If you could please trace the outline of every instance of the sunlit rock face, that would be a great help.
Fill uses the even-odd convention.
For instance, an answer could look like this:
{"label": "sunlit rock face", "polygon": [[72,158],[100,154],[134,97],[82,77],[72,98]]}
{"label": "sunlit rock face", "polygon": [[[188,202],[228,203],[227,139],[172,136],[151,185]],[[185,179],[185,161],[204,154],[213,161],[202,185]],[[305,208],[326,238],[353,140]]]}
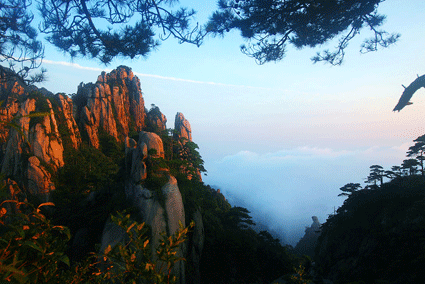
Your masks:
{"label": "sunlit rock face", "polygon": [[[46,98],[32,98],[28,97],[20,106],[17,114],[20,118],[13,121],[17,128],[12,128],[8,136],[2,163],[2,174],[13,177],[18,182],[19,186],[26,188],[30,194],[42,197],[42,201],[47,201],[50,192],[55,188],[51,178],[51,174],[47,168],[54,172],[64,165],[63,154],[64,150],[58,128],[58,123],[53,110],[50,100]],[[27,117],[31,114],[40,110],[36,107],[42,102],[44,106],[44,111],[48,110],[43,117]]]}
{"label": "sunlit rock face", "polygon": [[28,192],[33,196],[40,196],[45,197],[43,201],[47,202],[48,200],[49,193],[55,189],[55,187],[51,179],[52,177],[45,167],[41,165],[40,160],[35,156],[31,156],[28,160],[28,168],[27,172],[28,186]]}
{"label": "sunlit rock face", "polygon": [[150,152],[153,157],[158,158],[164,158],[164,151],[162,139],[156,134],[155,133],[142,131],[139,135],[139,144],[144,144],[147,146],[148,152]]}
{"label": "sunlit rock face", "polygon": [[74,108],[73,103],[71,98],[65,95],[61,94],[57,94],[55,97],[59,104],[59,112],[63,114],[65,120],[62,122],[67,129],[70,140],[73,148],[76,149],[80,146],[81,142],[81,136],[78,127],[74,118]]}
{"label": "sunlit rock face", "polygon": [[[176,139],[180,145],[185,145],[186,142],[192,142],[192,132],[191,127],[189,122],[184,116],[182,113],[178,112],[176,115],[175,120],[175,126],[174,139]],[[192,174],[188,173],[186,168],[182,166],[181,170],[183,173],[187,173],[187,177],[190,181],[193,177],[194,178]],[[196,176],[194,177],[198,179],[202,182],[202,177],[200,172],[198,169]]]}
{"label": "sunlit rock face", "polygon": [[58,124],[55,117],[50,100],[46,99],[46,101],[50,110],[50,114],[45,116],[41,118],[41,123],[37,123],[29,129],[29,136],[28,136],[31,147],[32,153],[42,161],[43,161],[51,166],[56,170],[64,165],[63,154],[64,149],[62,143],[58,128]]}
{"label": "sunlit rock face", "polygon": [[[20,105],[20,101],[25,100],[25,98],[28,94],[28,87],[24,84],[22,80],[12,73],[12,71],[6,68],[2,67],[0,70],[0,99],[1,103],[0,108],[0,121],[6,122],[10,122],[13,118],[18,112]],[[0,127],[0,142],[3,146],[2,150],[4,151],[6,146],[6,142],[9,134],[9,128],[2,124]]]}
{"label": "sunlit rock face", "polygon": [[145,111],[143,98],[139,80],[128,67],[121,66],[109,73],[103,72],[98,78],[96,83],[81,84],[78,88],[77,95],[73,98],[80,127],[88,137],[91,145],[97,148],[99,147],[99,131],[103,131],[108,134],[116,138],[117,141],[123,141],[127,135],[132,131],[137,132],[141,131],[145,124]]}
{"label": "sunlit rock face", "polygon": [[[34,86],[26,86],[19,77],[9,75],[5,78],[0,78],[0,99],[3,103],[0,107],[0,121],[13,123],[14,127],[10,127],[6,124],[0,125],[0,142],[2,153],[1,172],[15,180],[24,192],[40,197],[42,201],[47,201],[49,194],[55,187],[52,181],[52,176],[60,167],[64,166],[64,159],[63,155],[64,149],[59,127],[67,130],[68,136],[73,147],[77,148],[81,142],[79,132],[73,116],[73,107],[72,100],[67,96],[60,94],[55,95],[43,88],[39,89]],[[42,116],[34,116],[42,112]]]}
{"label": "sunlit rock face", "polygon": [[182,113],[178,112],[176,115],[175,120],[175,131],[177,138],[181,138],[185,141],[192,141],[192,132],[191,127],[189,122],[184,116]]}
{"label": "sunlit rock face", "polygon": [[156,107],[151,108],[147,113],[146,125],[148,129],[159,132],[162,131],[166,130],[166,124],[167,120],[166,116],[162,113],[161,112],[158,107],[154,106]]}

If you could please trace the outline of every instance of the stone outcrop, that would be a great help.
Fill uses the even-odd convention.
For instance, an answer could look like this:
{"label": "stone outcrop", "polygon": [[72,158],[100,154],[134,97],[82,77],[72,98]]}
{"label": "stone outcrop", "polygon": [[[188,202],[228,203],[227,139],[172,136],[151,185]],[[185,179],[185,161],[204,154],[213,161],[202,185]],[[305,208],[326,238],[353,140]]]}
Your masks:
{"label": "stone outcrop", "polygon": [[317,242],[321,232],[320,225],[321,225],[317,217],[316,216],[312,216],[312,218],[313,222],[311,226],[306,228],[305,233],[305,234],[299,241],[295,247],[295,250],[297,254],[302,255],[307,255],[311,257],[314,257],[314,253]]}
{"label": "stone outcrop", "polygon": [[[28,189],[30,194],[44,196],[43,200],[47,200],[49,192],[55,188],[51,180],[51,176],[46,167],[55,171],[64,165],[63,152],[64,151],[60,137],[57,122],[50,102],[47,98],[45,102],[49,110],[49,114],[42,117],[32,118],[26,116],[37,110],[36,105],[36,99],[28,98],[20,107],[18,114],[21,118],[16,121],[17,127],[22,130],[22,133],[13,128],[9,134],[2,163],[2,174],[13,177],[18,181],[20,186],[23,186]],[[35,119],[35,123],[30,122]]]}
{"label": "stone outcrop", "polygon": [[167,119],[165,115],[161,113],[160,109],[156,106],[153,106],[147,113],[146,126],[149,131],[158,132],[166,130],[166,125]]}
{"label": "stone outcrop", "polygon": [[183,139],[183,141],[192,141],[192,134],[191,127],[189,122],[184,116],[182,113],[178,112],[176,115],[175,120],[175,128],[174,126],[175,132],[175,137],[179,139]]}
{"label": "stone outcrop", "polygon": [[[160,177],[165,175],[168,180],[164,186],[160,189],[161,195],[154,194],[156,189],[148,189],[143,187],[141,183],[146,177],[146,159],[151,155],[153,158],[164,157],[162,141],[160,137],[154,133],[141,131],[139,135],[139,142],[127,137],[125,140],[126,148],[126,159],[127,171],[126,194],[128,200],[132,200],[133,204],[138,210],[143,222],[150,226],[152,235],[151,242],[154,256],[155,254],[155,249],[159,244],[161,233],[174,234],[179,228],[180,221],[185,227],[185,218],[184,207],[181,194],[175,178],[166,171],[157,173]],[[174,273],[179,276],[180,283],[184,283],[184,264],[180,263],[174,268]],[[178,256],[183,257],[184,253],[182,249],[179,249]],[[102,241],[102,247],[106,247],[108,244]]]}
{"label": "stone outcrop", "polygon": [[69,134],[69,138],[71,142],[71,144],[74,149],[78,149],[81,143],[81,136],[76,122],[74,118],[74,108],[73,103],[71,98],[63,94],[56,94],[56,98],[59,103],[59,111],[64,117],[64,121],[62,122],[66,127]]}
{"label": "stone outcrop", "polygon": [[[24,137],[14,128],[12,128],[9,134],[2,163],[2,168],[1,173],[7,176],[12,176],[20,178],[24,178],[23,174],[25,170],[23,164],[21,157],[24,151],[28,151],[26,142]],[[29,126],[30,118],[24,116],[35,110],[35,99],[28,99],[21,107],[19,111],[19,115],[23,117],[16,121],[16,126],[21,129],[23,134],[27,136],[29,132]]]}
{"label": "stone outcrop", "polygon": [[27,172],[28,186],[27,186],[29,193],[34,196],[43,196],[44,198],[43,202],[47,202],[48,200],[49,193],[56,188],[51,180],[51,174],[47,171],[45,167],[41,165],[40,160],[35,156],[31,156],[28,160],[28,168]]}
{"label": "stone outcrop", "polygon": [[205,239],[205,235],[203,221],[202,216],[200,210],[196,210],[192,217],[193,222],[194,221],[195,225],[192,236],[189,240],[188,247],[187,257],[188,265],[192,266],[193,270],[192,275],[187,275],[187,279],[188,279],[190,284],[191,283],[197,284],[201,283],[200,266],[201,257]]}
{"label": "stone outcrop", "polygon": [[50,114],[45,116],[41,118],[41,122],[36,124],[29,129],[29,134],[28,138],[31,146],[32,153],[41,160],[53,167],[56,170],[64,165],[63,155],[63,151],[64,151],[58,128],[58,126],[52,107],[50,100],[46,99],[48,105],[50,110]]}
{"label": "stone outcrop", "polygon": [[[20,105],[20,101],[25,100],[25,98],[28,94],[29,89],[23,82],[20,78],[15,75],[10,69],[0,66],[0,103],[1,101],[0,110],[0,121],[7,122],[11,122],[13,118],[18,112]],[[9,128],[4,126],[5,125],[0,125],[0,142],[3,146],[2,150],[4,151],[9,133]]]}
{"label": "stone outcrop", "polygon": [[156,158],[164,158],[164,150],[162,140],[157,134],[151,132],[147,132],[143,131],[139,133],[139,144],[145,144],[147,147],[148,153],[151,153],[148,155],[151,155]]}
{"label": "stone outcrop", "polygon": [[103,72],[98,78],[96,83],[80,84],[75,98],[76,104],[76,114],[81,130],[85,131],[89,139],[91,145],[97,148],[99,147],[99,131],[103,131],[108,134],[116,138],[117,141],[122,141],[129,135],[130,131],[140,132],[145,124],[145,111],[143,98],[139,80],[128,67],[121,66],[109,73]]}

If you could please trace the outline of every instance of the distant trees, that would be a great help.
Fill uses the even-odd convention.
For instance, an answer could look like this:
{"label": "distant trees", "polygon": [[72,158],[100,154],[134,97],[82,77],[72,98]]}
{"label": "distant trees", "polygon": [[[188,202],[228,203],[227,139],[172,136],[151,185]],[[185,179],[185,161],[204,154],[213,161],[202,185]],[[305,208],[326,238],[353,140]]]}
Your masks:
{"label": "distant trees", "polygon": [[377,182],[379,181],[381,186],[383,183],[384,171],[382,166],[378,165],[373,165],[371,166],[370,167],[370,173],[368,177],[366,179],[366,183],[369,183],[375,185],[373,186],[377,186]]}
{"label": "distant trees", "polygon": [[349,183],[340,188],[341,192],[342,191],[344,192],[338,195],[339,196],[348,196],[354,192],[359,190],[360,188],[361,190],[361,185],[358,183]]}
{"label": "distant trees", "polygon": [[424,164],[423,162],[425,158],[424,154],[425,152],[425,135],[423,135],[414,140],[415,144],[413,146],[409,147],[409,149],[407,153],[407,157],[414,157],[418,160],[421,167],[421,174],[424,175]]}
{"label": "distant trees", "polygon": [[[376,189],[384,184],[384,178],[391,180],[393,180],[400,177],[417,175],[419,172],[423,177],[425,174],[424,168],[425,152],[425,135],[423,135],[414,140],[415,144],[409,148],[406,154],[408,159],[403,160],[402,164],[398,166],[392,166],[390,170],[386,170],[380,165],[374,165],[370,166],[370,172],[368,176],[365,181],[368,185],[363,188],[366,189]],[[348,183],[339,189],[343,192],[337,196],[349,196],[356,191],[361,190],[361,185],[358,183]]]}
{"label": "distant trees", "polygon": [[417,172],[417,167],[419,164],[418,160],[414,159],[405,159],[407,160],[403,160],[403,162],[401,168],[407,170],[407,173],[410,175],[415,175]]}
{"label": "distant trees", "polygon": [[325,50],[312,58],[313,62],[325,61],[333,65],[341,64],[345,55],[345,49],[349,43],[363,28],[367,28],[373,33],[371,38],[365,39],[361,47],[361,53],[375,51],[380,47],[387,47],[397,41],[400,35],[389,33],[380,29],[386,17],[377,13],[377,9],[382,0],[317,0],[311,1],[303,0],[293,1],[271,0],[219,0],[219,10],[213,14],[207,26],[207,31],[216,35],[223,35],[233,29],[240,30],[243,37],[248,40],[248,45],[241,45],[242,52],[253,58],[260,64],[272,61],[279,61],[285,56],[287,44],[291,44],[298,48],[319,46],[339,36],[338,43],[334,51]]}

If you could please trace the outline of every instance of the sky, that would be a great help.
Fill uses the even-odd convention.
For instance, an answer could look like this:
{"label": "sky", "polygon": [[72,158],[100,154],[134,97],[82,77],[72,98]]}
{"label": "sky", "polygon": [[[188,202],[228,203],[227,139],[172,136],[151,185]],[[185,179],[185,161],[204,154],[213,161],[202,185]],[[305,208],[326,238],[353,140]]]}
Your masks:
{"label": "sky", "polygon": [[[378,11],[388,17],[382,29],[402,34],[400,40],[389,48],[366,54],[359,54],[361,42],[372,34],[365,29],[347,48],[344,64],[336,67],[320,63],[314,64],[309,60],[318,51],[335,46],[335,41],[316,49],[297,49],[289,47],[285,58],[280,62],[257,65],[255,61],[240,52],[239,46],[244,43],[238,32],[232,32],[223,38],[207,37],[201,47],[178,43],[172,39],[162,42],[161,46],[146,58],[132,60],[116,59],[108,67],[94,60],[79,58],[73,60],[47,44],[43,65],[48,71],[48,80],[39,86],[54,92],[75,93],[80,82],[94,82],[102,70],[111,70],[120,65],[129,66],[140,79],[146,107],[155,104],[168,117],[167,127],[173,127],[176,112],[182,112],[191,124],[193,140],[198,146],[208,172],[203,178],[204,182],[220,189],[231,204],[247,207],[257,222],[264,223],[274,232],[280,234],[285,242],[294,245],[312,223],[311,216],[317,216],[322,223],[343,203],[345,197],[338,197],[340,187],[351,182],[363,183],[369,172],[369,165],[380,164],[386,169],[402,163],[408,148],[418,136],[425,134],[424,108],[425,104],[424,90],[419,90],[412,99],[413,104],[396,113],[392,111],[403,90],[402,83],[406,86],[425,71],[425,26],[423,20],[424,0],[387,0],[380,4]],[[197,20],[202,24],[216,7],[216,1],[181,1],[183,6],[191,7],[198,11]]]}

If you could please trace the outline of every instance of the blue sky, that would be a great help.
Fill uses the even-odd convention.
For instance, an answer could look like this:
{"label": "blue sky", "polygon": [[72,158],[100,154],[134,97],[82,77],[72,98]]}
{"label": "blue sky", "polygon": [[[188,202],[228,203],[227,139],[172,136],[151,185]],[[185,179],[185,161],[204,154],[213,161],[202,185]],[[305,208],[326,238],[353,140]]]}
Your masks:
{"label": "blue sky", "polygon": [[[407,149],[418,136],[425,134],[424,110],[425,106],[424,89],[420,90],[411,100],[415,103],[399,113],[392,112],[403,90],[402,84],[406,85],[425,72],[425,28],[423,22],[424,0],[388,0],[380,4],[379,12],[388,16],[383,28],[389,32],[398,32],[402,36],[397,44],[377,52],[361,55],[359,51],[362,40],[372,35],[366,30],[349,45],[343,65],[337,67],[321,64],[312,64],[310,59],[316,52],[334,46],[334,41],[322,48],[297,50],[289,47],[286,57],[280,62],[260,65],[240,52],[239,47],[244,41],[236,31],[223,38],[207,38],[202,46],[181,45],[171,39],[165,42],[146,59],[130,60],[116,59],[107,67],[93,60],[76,59],[72,62],[52,47],[47,45],[44,67],[48,69],[48,81],[41,85],[54,92],[75,93],[80,82],[95,82],[101,70],[110,70],[120,65],[128,65],[140,79],[146,106],[155,103],[168,118],[168,127],[173,127],[175,114],[181,111],[191,123],[194,141],[199,145],[209,175],[203,178],[206,183],[218,186],[231,202],[245,205],[257,219],[268,222],[272,228],[285,234],[286,240],[293,244],[303,235],[304,227],[311,224],[311,215],[317,215],[322,223],[343,201],[343,197],[337,197],[340,187],[349,182],[362,182],[368,174],[370,165],[379,164],[387,168],[401,164]],[[198,11],[201,24],[215,7],[215,1],[180,1]]]}

